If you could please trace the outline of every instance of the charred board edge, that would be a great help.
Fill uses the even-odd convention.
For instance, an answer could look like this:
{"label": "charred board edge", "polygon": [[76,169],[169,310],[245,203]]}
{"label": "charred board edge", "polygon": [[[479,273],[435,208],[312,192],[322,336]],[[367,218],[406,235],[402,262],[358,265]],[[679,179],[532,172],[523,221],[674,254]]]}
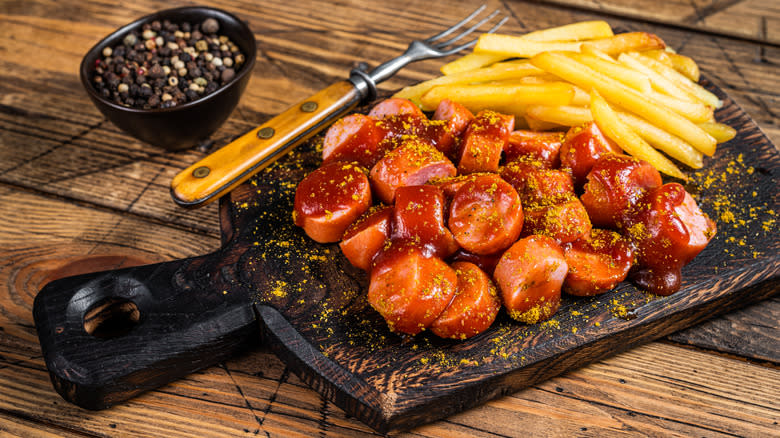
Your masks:
{"label": "charred board edge", "polygon": [[411,403],[408,399],[401,405],[389,403],[382,396],[381,389],[374,387],[353,375],[323,355],[319,349],[307,342],[278,311],[268,306],[256,306],[263,339],[276,355],[303,381],[327,399],[381,433],[402,431],[449,416],[501,396],[506,395],[564,373],[617,354],[637,346],[663,337],[721,314],[773,296],[778,292],[780,268],[772,259],[762,264],[752,266],[736,278],[727,280],[714,278],[699,285],[699,289],[716,292],[715,297],[704,301],[692,301],[690,305],[671,313],[656,313],[627,323],[623,330],[609,333],[557,354],[542,358],[526,366],[519,367],[507,373],[494,375],[450,391],[440,391],[433,396],[419,395]]}
{"label": "charred board edge", "polygon": [[[63,398],[81,407],[92,410],[104,409],[224,360],[256,344],[258,333],[249,295],[233,288],[225,297],[214,292],[224,280],[221,275],[212,276],[211,269],[227,257],[221,250],[205,256],[81,275],[56,280],[44,286],[35,298],[33,314],[44,359],[54,387]],[[141,316],[127,333],[101,338],[86,332],[84,321],[86,314],[108,299],[118,299],[133,302]]]}
{"label": "charred board edge", "polygon": [[[777,333],[780,328],[777,327],[777,313],[780,309],[779,302],[776,297],[772,302],[765,301],[738,311],[733,315],[724,315],[720,318],[704,321],[697,325],[668,335],[665,339],[676,344],[737,356],[759,363],[765,363],[780,364],[780,346],[777,341]],[[777,296],[780,291],[780,282],[776,279],[763,282],[749,287],[759,289],[769,289],[774,288],[772,295]],[[747,327],[739,327],[752,317],[758,319]],[[772,305],[771,313],[767,314],[764,303]],[[752,335],[752,339],[744,339],[747,334]]]}

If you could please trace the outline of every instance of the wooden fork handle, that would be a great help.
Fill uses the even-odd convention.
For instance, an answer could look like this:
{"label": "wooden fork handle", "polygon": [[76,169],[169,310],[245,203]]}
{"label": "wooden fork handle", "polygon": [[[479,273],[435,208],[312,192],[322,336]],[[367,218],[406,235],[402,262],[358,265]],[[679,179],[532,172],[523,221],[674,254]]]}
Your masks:
{"label": "wooden fork handle", "polygon": [[358,105],[362,97],[353,83],[345,80],[333,84],[288,109],[282,113],[204,158],[178,174],[171,182],[171,194],[175,202],[181,206],[192,207],[203,205],[216,199],[225,194],[327,126],[333,121]]}

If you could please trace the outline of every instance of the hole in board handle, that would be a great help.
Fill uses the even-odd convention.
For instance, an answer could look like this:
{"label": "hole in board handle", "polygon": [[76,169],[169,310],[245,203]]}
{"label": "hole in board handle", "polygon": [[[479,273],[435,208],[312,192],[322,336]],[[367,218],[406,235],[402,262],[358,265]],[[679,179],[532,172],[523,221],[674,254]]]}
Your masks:
{"label": "hole in board handle", "polygon": [[118,297],[110,297],[102,300],[94,305],[84,314],[83,323],[85,331],[89,334],[98,338],[105,339],[109,339],[122,336],[130,332],[138,323],[140,319],[140,312],[136,304],[127,299]]}

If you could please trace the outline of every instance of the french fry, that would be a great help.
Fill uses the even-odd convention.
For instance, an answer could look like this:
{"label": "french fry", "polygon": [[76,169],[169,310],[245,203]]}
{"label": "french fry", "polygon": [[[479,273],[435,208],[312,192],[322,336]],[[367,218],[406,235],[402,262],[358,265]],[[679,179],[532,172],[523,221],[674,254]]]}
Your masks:
{"label": "french fry", "polygon": [[668,47],[664,50],[660,50],[642,51],[641,54],[647,56],[673,68],[694,82],[698,82],[700,78],[700,73],[698,65],[693,59],[687,56],[678,54]]}
{"label": "french fry", "polygon": [[574,90],[575,92],[570,105],[575,106],[587,107],[590,101],[590,97],[588,92],[577,86],[574,86]]}
{"label": "french fry", "polygon": [[549,131],[561,128],[565,128],[565,126],[554,123],[536,119],[526,114],[523,118],[530,129],[534,131]]}
{"label": "french fry", "polygon": [[662,151],[671,157],[694,169],[700,169],[703,165],[703,157],[701,153],[685,142],[663,130],[656,127],[642,119],[632,114],[623,112],[618,113],[621,120],[625,124],[652,146]]}
{"label": "french fry", "polygon": [[523,58],[529,58],[539,53],[547,51],[578,51],[582,42],[543,42],[527,40],[521,37],[502,34],[481,34],[474,49],[474,53],[485,53],[508,58],[518,57]]}
{"label": "french fry", "polygon": [[581,125],[589,122],[593,120],[590,108],[564,105],[560,106],[534,105],[529,105],[526,110],[526,116],[541,121],[548,122],[569,127]]}
{"label": "french fry", "polygon": [[499,80],[524,77],[530,75],[550,75],[527,62],[506,62],[502,63],[496,63],[489,67],[476,69],[439,77],[410,86],[402,89],[393,96],[408,99],[420,105],[422,95],[435,86],[450,84],[459,84],[485,82]]}
{"label": "french fry", "polygon": [[[442,99],[448,98],[461,104],[473,111],[490,108],[500,110],[510,107],[524,107],[528,105],[535,104],[568,105],[574,94],[573,85],[563,82],[551,82],[542,84],[529,84],[507,85],[485,84],[467,85],[463,84],[445,85],[434,87],[423,95],[421,100],[424,110],[434,110]],[[511,112],[517,115],[517,111]]]}
{"label": "french fry", "polygon": [[614,35],[612,28],[607,22],[600,20],[594,21],[586,21],[535,31],[521,36],[521,38],[531,41],[545,42],[578,41],[593,39],[597,39],[609,37]]}
{"label": "french fry", "polygon": [[[605,38],[614,35],[610,25],[604,21],[598,20],[580,22],[531,32],[517,37],[528,41],[541,42],[578,41],[592,39]],[[472,52],[444,65],[440,70],[444,76],[484,67],[508,58],[507,56],[501,54],[479,53]]]}
{"label": "french fry", "polygon": [[697,101],[695,102],[687,100],[678,99],[674,97],[652,90],[646,94],[650,99],[682,116],[696,124],[706,122],[713,119],[713,109]]}
{"label": "french fry", "polygon": [[673,67],[673,63],[671,59],[672,54],[666,49],[654,49],[652,50],[642,51],[641,53],[646,56],[662,63],[670,67]]}
{"label": "french fry", "polygon": [[538,75],[532,75],[516,78],[512,78],[504,80],[496,81],[491,81],[491,83],[500,84],[500,83],[509,84],[541,84],[553,82],[560,82],[560,79],[549,73],[542,71],[542,73]]}
{"label": "french fry", "polygon": [[653,89],[657,90],[669,96],[694,102],[699,102],[698,98],[692,93],[687,90],[682,88],[659,73],[635,58],[625,53],[621,53],[618,58],[619,62],[628,68],[632,69],[647,76]]}
{"label": "french fry", "polygon": [[611,37],[585,42],[581,45],[585,48],[582,51],[597,50],[612,56],[621,53],[631,51],[638,51],[656,49],[662,49],[666,47],[665,43],[657,36],[653,34],[645,32],[629,32],[615,35]]}
{"label": "french fry", "polygon": [[611,56],[599,50],[595,47],[586,45],[582,45],[580,48],[580,53],[592,55],[597,57],[605,61],[616,63],[616,60]]}
{"label": "french fry", "polygon": [[680,179],[687,180],[687,178],[676,165],[651,146],[621,120],[617,114],[597,91],[592,91],[590,107],[594,119],[599,128],[623,150],[636,158],[647,161],[660,172]]}
{"label": "french fry", "polygon": [[737,133],[735,129],[727,125],[712,121],[710,122],[705,122],[697,125],[714,137],[718,143],[723,143],[728,141],[734,138]]}
{"label": "french fry", "polygon": [[449,75],[472,70],[484,67],[506,59],[506,56],[486,53],[474,53],[472,52],[454,60],[451,62],[446,64],[440,68],[441,73],[445,75]]}
{"label": "french fry", "polygon": [[546,52],[534,56],[531,60],[532,64],[576,85],[586,90],[596,90],[612,103],[636,114],[640,114],[652,124],[681,138],[706,155],[711,155],[715,152],[716,140],[695,124],[682,116],[655,103],[640,93],[560,53]]}
{"label": "french fry", "polygon": [[692,58],[674,53],[669,53],[673,68],[694,82],[698,82],[700,78],[700,71],[697,63]]}
{"label": "french fry", "polygon": [[645,93],[651,90],[651,86],[648,77],[632,69],[626,67],[614,61],[608,61],[595,55],[588,53],[564,53],[568,56],[622,83],[640,92]]}
{"label": "french fry", "polygon": [[656,72],[673,83],[691,94],[704,103],[718,109],[722,106],[722,102],[718,97],[676,70],[672,67],[667,66],[657,61],[637,53],[631,53],[630,56]]}

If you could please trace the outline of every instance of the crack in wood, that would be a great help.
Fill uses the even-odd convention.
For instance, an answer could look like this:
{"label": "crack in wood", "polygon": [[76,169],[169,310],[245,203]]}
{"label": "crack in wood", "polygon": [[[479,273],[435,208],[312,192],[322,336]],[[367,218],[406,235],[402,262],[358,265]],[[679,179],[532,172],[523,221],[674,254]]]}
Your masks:
{"label": "crack in wood", "polygon": [[157,178],[165,171],[165,167],[161,167],[148,181],[144,187],[128,205],[125,210],[127,212],[131,211],[134,206],[147,191],[149,187],[153,186]]}
{"label": "crack in wood", "polygon": [[58,118],[47,114],[40,113],[36,113],[28,110],[24,108],[16,107],[4,104],[0,104],[0,113],[3,113],[14,116],[22,116],[26,118],[42,119],[47,120],[59,120]]}
{"label": "crack in wood", "polygon": [[525,23],[521,19],[515,12],[508,4],[505,0],[501,2],[503,8],[514,20],[521,28],[524,32],[528,32],[529,30]]}
{"label": "crack in wood", "polygon": [[693,21],[695,23],[699,23],[707,18],[742,2],[744,0],[725,0],[721,2],[715,1],[701,9],[697,7],[694,0],[690,0],[691,7],[694,9],[694,13],[684,17],[680,20],[683,22]]}
{"label": "crack in wood", "polygon": [[[31,423],[44,426],[68,433],[69,434],[75,434],[86,437],[100,437],[104,435],[101,435],[88,433],[82,430],[62,425],[26,414],[18,410],[11,410],[0,408],[0,415],[14,418],[18,418]],[[0,432],[4,431],[0,426]]]}
{"label": "crack in wood", "polygon": [[288,367],[285,367],[279,379],[276,387],[271,395],[268,400],[268,403],[266,407],[263,411],[263,415],[259,420],[261,425],[262,425],[266,417],[270,412],[273,404],[276,400],[278,394],[282,385],[288,380],[290,371]]}
{"label": "crack in wood", "polygon": [[57,150],[66,145],[71,144],[78,139],[86,135],[90,132],[98,128],[108,120],[104,119],[100,120],[100,121],[88,126],[83,130],[75,134],[69,138],[55,145],[33,157],[25,159],[13,166],[0,172],[0,176],[6,175],[9,173],[35,161]]}
{"label": "crack in wood", "polygon": [[11,367],[16,367],[29,370],[42,371],[48,371],[45,367],[38,368],[29,365],[30,362],[43,359],[43,355],[38,355],[30,356],[24,359],[20,359],[12,361],[5,357],[0,354],[0,361],[5,363],[0,365],[0,369],[5,369]]}
{"label": "crack in wood", "polygon": [[[623,407],[605,402],[599,401],[589,397],[576,397],[566,393],[554,392],[541,387],[535,387],[541,391],[575,400],[585,401],[594,405],[616,410],[632,417],[638,415],[645,417],[677,424],[688,426],[694,429],[698,429],[711,432],[720,433],[728,436],[737,437],[742,436],[732,432],[714,428],[703,424],[698,424],[688,421],[680,420],[660,415],[655,415]],[[620,419],[612,417],[618,422],[624,425],[626,432],[637,431],[637,430]]]}
{"label": "crack in wood", "polygon": [[328,429],[328,401],[325,397],[320,395],[321,403],[319,410],[320,418],[318,422],[318,426],[320,430],[320,436],[323,438],[327,437]]}
{"label": "crack in wood", "polygon": [[249,410],[251,414],[257,422],[260,430],[262,430],[268,435],[267,431],[263,430],[263,419],[258,416],[253,407],[251,403],[246,396],[242,388],[233,377],[231,373],[226,364],[223,363],[219,365],[226,373],[234,385],[237,391],[244,401],[245,405]]}

